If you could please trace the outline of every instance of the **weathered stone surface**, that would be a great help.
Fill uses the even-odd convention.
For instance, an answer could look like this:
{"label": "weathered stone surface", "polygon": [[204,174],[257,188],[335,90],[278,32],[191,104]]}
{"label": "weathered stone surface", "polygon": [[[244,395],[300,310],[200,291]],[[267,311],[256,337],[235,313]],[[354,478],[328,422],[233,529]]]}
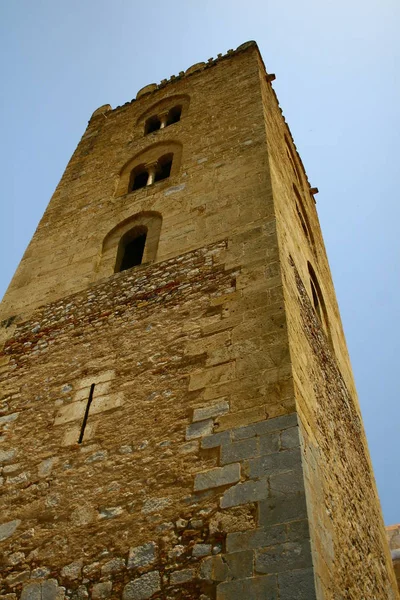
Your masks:
{"label": "weathered stone surface", "polygon": [[58,461],[58,457],[51,457],[41,462],[38,467],[38,471],[39,477],[45,477],[49,476],[54,466]]}
{"label": "weathered stone surface", "polygon": [[294,470],[300,466],[301,462],[301,457],[299,449],[295,448],[280,452],[265,455],[258,458],[250,459],[249,462],[249,471],[250,477],[261,477],[291,470]]}
{"label": "weathered stone surface", "polygon": [[247,481],[243,483],[239,483],[226,491],[221,499],[220,504],[221,508],[226,508],[240,505],[265,499],[268,495],[268,488],[267,481],[265,479],[258,481]]}
{"label": "weathered stone surface", "polygon": [[42,600],[62,600],[65,596],[65,588],[59,585],[55,579],[51,579],[44,581],[41,585]]}
{"label": "weathered stone surface", "polygon": [[275,573],[286,572],[295,569],[303,569],[311,566],[311,551],[309,541],[307,540],[301,542],[290,542],[276,545],[270,548],[255,550],[255,570],[259,573]]}
{"label": "weathered stone surface", "polygon": [[201,441],[201,447],[205,449],[211,448],[215,448],[223,443],[229,443],[231,438],[229,430],[219,433],[204,437]]}
{"label": "weathered stone surface", "polygon": [[171,585],[177,585],[190,581],[194,579],[196,575],[196,571],[193,569],[183,569],[185,570],[176,571],[171,573],[170,577],[170,581]]}
{"label": "weathered stone surface", "polygon": [[16,450],[14,449],[9,449],[7,450],[0,450],[0,464],[3,463],[8,463],[12,461],[16,455]]}
{"label": "weathered stone surface", "polygon": [[122,600],[146,600],[161,589],[161,580],[158,571],[153,571],[143,575],[137,579],[133,580],[125,586],[123,591]]}
{"label": "weathered stone surface", "polygon": [[121,571],[125,568],[125,560],[121,558],[117,557],[105,563],[101,568],[101,571],[102,575],[109,575],[113,573],[117,573]]}
{"label": "weathered stone surface", "polygon": [[225,400],[216,404],[212,404],[212,405],[201,408],[195,409],[193,413],[193,420],[194,422],[207,420],[214,417],[227,413],[229,410],[229,403]]}
{"label": "weathered stone surface", "polygon": [[195,557],[201,557],[209,555],[212,553],[212,545],[210,544],[195,544],[193,547],[192,552],[192,556]]}
{"label": "weathered stone surface", "polygon": [[148,513],[152,513],[160,511],[171,504],[170,498],[163,498],[151,498],[145,501],[142,508],[142,512],[147,514]]}
{"label": "weathered stone surface", "polygon": [[17,572],[13,572],[9,574],[6,578],[6,583],[11,587],[13,587],[28,580],[30,577],[30,570],[24,570],[26,571]]}
{"label": "weathered stone surface", "polygon": [[202,437],[211,434],[213,430],[213,420],[211,419],[202,421],[196,422],[188,426],[186,432],[186,440],[190,440]]}
{"label": "weathered stone surface", "polygon": [[223,467],[218,467],[202,473],[198,473],[195,477],[194,490],[197,491],[224,486],[234,483],[240,480],[240,464],[231,464]]}
{"label": "weathered stone surface", "polygon": [[278,596],[276,580],[276,576],[264,576],[262,577],[254,577],[245,579],[220,583],[217,588],[217,600],[260,600],[261,597],[270,600],[278,600]]}
{"label": "weathered stone surface", "polygon": [[304,494],[299,493],[297,494],[290,494],[276,498],[271,498],[261,501],[259,507],[259,519],[258,524],[262,527],[266,527],[290,521],[305,519],[307,516],[307,508]]}
{"label": "weathered stone surface", "polygon": [[63,567],[61,571],[61,575],[67,579],[71,580],[75,580],[79,578],[81,575],[82,568],[83,564],[83,560],[81,559],[82,560],[75,561]]}
{"label": "weathered stone surface", "polygon": [[258,440],[254,438],[244,440],[229,444],[223,444],[221,448],[221,465],[223,465],[236,462],[256,456],[258,453]]}
{"label": "weathered stone surface", "polygon": [[268,527],[264,529],[258,529],[241,532],[228,533],[226,541],[226,548],[228,553],[240,552],[245,550],[259,548],[278,544],[286,541],[286,533],[285,526],[281,525],[272,527]]}
{"label": "weathered stone surface", "polygon": [[280,573],[278,576],[278,581],[280,592],[280,600],[316,600],[316,594],[315,590],[313,569],[309,568]]}
{"label": "weathered stone surface", "polygon": [[105,600],[111,596],[112,588],[112,581],[103,582],[97,583],[93,585],[92,592],[91,596],[92,600]]}
{"label": "weathered stone surface", "polygon": [[21,520],[17,519],[1,524],[0,525],[0,541],[4,540],[8,538],[13,535],[18,526],[21,524]]}
{"label": "weathered stone surface", "polygon": [[127,566],[129,570],[130,569],[140,567],[147,566],[151,564],[156,561],[157,555],[157,546],[154,541],[137,547],[130,548]]}
{"label": "weathered stone surface", "polygon": [[42,598],[41,584],[39,583],[31,583],[24,587],[23,587],[21,595],[21,600],[41,600]]}

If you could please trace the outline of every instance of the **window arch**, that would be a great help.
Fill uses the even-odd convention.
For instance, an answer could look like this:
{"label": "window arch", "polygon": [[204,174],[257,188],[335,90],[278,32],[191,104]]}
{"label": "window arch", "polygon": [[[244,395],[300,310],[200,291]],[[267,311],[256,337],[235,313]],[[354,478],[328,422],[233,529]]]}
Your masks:
{"label": "window arch", "polygon": [[136,123],[137,127],[143,128],[145,136],[160,129],[163,129],[178,122],[185,117],[188,111],[190,100],[190,96],[182,94],[167,97],[154,104],[141,114]]}
{"label": "window arch", "polygon": [[295,196],[296,211],[298,216],[304,233],[311,246],[312,250],[314,250],[314,238],[311,226],[310,225],[307,213],[301,196],[295,184],[293,184],[293,189]]}
{"label": "window arch", "polygon": [[314,270],[310,262],[307,262],[309,275],[310,279],[310,283],[312,302],[315,312],[317,316],[320,321],[325,333],[330,341],[330,333],[327,314],[327,311],[321,288]]}
{"label": "window arch", "polygon": [[101,256],[98,269],[100,276],[106,276],[135,267],[141,264],[146,264],[155,261],[157,254],[159,240],[161,231],[162,219],[160,213],[153,211],[143,211],[132,216],[117,224],[105,237],[103,243]]}
{"label": "window arch", "polygon": [[121,170],[116,192],[117,197],[149,186],[153,184],[178,174],[180,167],[180,163],[182,152],[182,146],[179,142],[171,141],[165,141],[150,146],[127,162]]}
{"label": "window arch", "polygon": [[147,226],[141,225],[137,225],[125,233],[121,238],[118,247],[116,261],[114,271],[119,272],[129,269],[142,263],[148,230]]}

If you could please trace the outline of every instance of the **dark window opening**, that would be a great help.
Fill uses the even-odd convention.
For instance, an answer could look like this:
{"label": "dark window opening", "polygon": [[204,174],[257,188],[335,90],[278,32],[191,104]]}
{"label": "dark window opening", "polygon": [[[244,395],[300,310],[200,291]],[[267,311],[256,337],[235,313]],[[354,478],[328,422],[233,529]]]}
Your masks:
{"label": "dark window opening", "polygon": [[132,171],[131,177],[131,181],[130,192],[144,187],[147,185],[148,177],[148,173],[143,164]]}
{"label": "dark window opening", "polygon": [[93,382],[91,385],[88,399],[82,424],[80,434],[78,439],[78,443],[80,444],[82,443],[87,422],[89,416],[89,412],[93,397],[95,385]]}
{"label": "dark window opening", "polygon": [[154,116],[149,118],[146,122],[145,127],[145,135],[146,135],[155,131],[159,130],[161,126],[161,122],[159,118],[156,116]]}
{"label": "dark window opening", "polygon": [[296,209],[303,231],[313,250],[314,250],[314,239],[311,227],[308,218],[306,210],[301,196],[295,184],[293,184],[293,190],[295,194],[296,198]]}
{"label": "dark window opening", "polygon": [[141,264],[143,257],[146,241],[147,233],[147,229],[143,227],[137,227],[126,235],[121,241],[121,250],[120,267],[115,270],[120,272]]}
{"label": "dark window opening", "polygon": [[173,158],[173,154],[168,154],[161,157],[158,161],[158,168],[155,175],[155,182],[160,181],[169,177],[171,172],[172,162]]}
{"label": "dark window opening", "polygon": [[170,125],[180,121],[181,118],[182,108],[181,106],[176,106],[171,109],[168,114],[166,126]]}

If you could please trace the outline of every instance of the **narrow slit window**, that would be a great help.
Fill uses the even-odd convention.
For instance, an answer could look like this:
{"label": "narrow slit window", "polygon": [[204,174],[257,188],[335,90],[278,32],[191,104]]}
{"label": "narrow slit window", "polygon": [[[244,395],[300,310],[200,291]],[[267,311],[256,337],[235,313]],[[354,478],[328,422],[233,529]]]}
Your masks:
{"label": "narrow slit window", "polygon": [[138,190],[146,186],[148,181],[148,173],[144,166],[145,165],[141,165],[132,171],[131,176],[131,180],[130,191]]}
{"label": "narrow slit window", "polygon": [[116,264],[115,272],[120,272],[142,264],[147,236],[147,228],[143,226],[139,226],[126,233],[120,241]]}
{"label": "narrow slit window", "polygon": [[90,408],[93,398],[94,391],[95,385],[96,384],[92,383],[90,389],[89,395],[87,403],[83,420],[79,437],[78,442],[80,444],[82,443],[87,423],[89,415]]}
{"label": "narrow slit window", "polygon": [[168,178],[170,176],[172,164],[173,156],[172,154],[168,154],[161,157],[158,161],[158,168],[155,175],[155,182]]}
{"label": "narrow slit window", "polygon": [[180,121],[181,118],[182,108],[181,106],[176,106],[171,109],[168,114],[166,126],[170,125]]}
{"label": "narrow slit window", "polygon": [[145,128],[145,135],[149,134],[160,129],[161,127],[161,122],[158,116],[152,116],[146,121]]}

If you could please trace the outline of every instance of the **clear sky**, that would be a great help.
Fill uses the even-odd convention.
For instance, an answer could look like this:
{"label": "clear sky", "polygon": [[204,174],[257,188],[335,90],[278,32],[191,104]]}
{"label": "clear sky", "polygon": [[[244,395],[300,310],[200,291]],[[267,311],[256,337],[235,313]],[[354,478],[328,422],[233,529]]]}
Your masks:
{"label": "clear sky", "polygon": [[400,522],[400,486],[398,446],[400,415],[399,392],[400,251],[398,183],[395,175],[399,171],[400,3],[396,0],[201,0],[180,0],[140,2],[136,0],[21,0],[0,2],[1,135],[0,160],[1,180],[0,295],[4,292],[93,110],[107,102],[114,107],[132,99],[143,85],[159,81],[251,39],[257,40],[268,71],[276,73],[275,89],[313,186],[318,186],[317,205],[345,329],[386,524]]}

